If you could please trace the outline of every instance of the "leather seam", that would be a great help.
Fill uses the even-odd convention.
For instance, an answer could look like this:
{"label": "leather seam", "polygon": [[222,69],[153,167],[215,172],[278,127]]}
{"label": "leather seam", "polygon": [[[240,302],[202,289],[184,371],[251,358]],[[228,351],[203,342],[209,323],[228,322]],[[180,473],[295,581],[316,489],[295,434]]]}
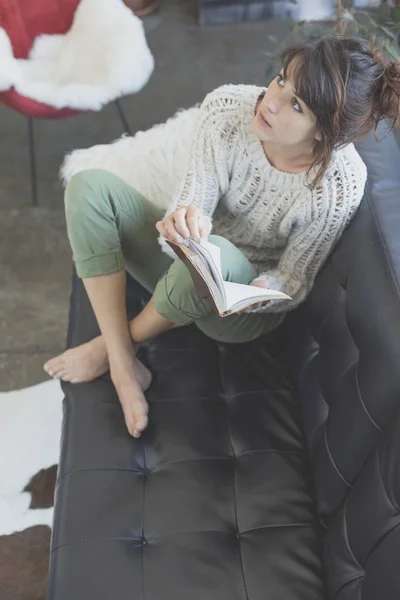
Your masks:
{"label": "leather seam", "polygon": [[261,395],[267,393],[280,393],[287,394],[289,390],[285,388],[268,388],[259,390],[242,391],[238,392],[228,395],[230,396],[225,396],[225,398],[228,402],[235,399],[240,396],[247,395],[255,395],[259,394]]}
{"label": "leather seam", "polygon": [[359,580],[363,581],[365,577],[365,575],[361,575],[363,576],[359,576],[355,577],[348,581],[339,588],[335,594],[335,595],[332,600],[335,600],[342,591],[344,589],[348,586],[355,581]]}
{"label": "leather seam", "polygon": [[[232,452],[232,457],[234,460],[233,489],[234,509],[237,536],[239,548],[239,555],[244,591],[246,596],[246,600],[249,600],[249,598],[246,581],[244,570],[241,541],[239,530],[237,508],[236,484],[237,466],[237,456],[236,456],[233,444],[231,427],[229,410],[229,406],[227,402],[225,402],[225,406],[228,429],[229,439],[230,444]],[[219,358],[219,365],[221,384],[223,381],[223,376],[221,368],[221,358]]]}
{"label": "leather seam", "polygon": [[278,524],[266,525],[261,527],[257,527],[243,532],[238,536],[243,536],[247,534],[268,529],[291,528],[302,528],[307,527],[312,528],[316,525],[314,521],[309,521],[311,522],[299,523]]}
{"label": "leather seam", "polygon": [[389,496],[384,480],[380,462],[379,445],[377,449],[376,456],[377,470],[380,478],[383,491],[388,502],[393,509],[398,512],[400,511],[400,507],[395,505],[394,503]]}
{"label": "leather seam", "polygon": [[141,540],[137,538],[136,539],[132,538],[94,538],[90,539],[85,539],[67,542],[58,545],[51,550],[50,554],[53,554],[57,550],[65,547],[83,544],[86,543],[92,543],[105,542],[103,541],[110,542],[130,542],[130,543],[134,542],[141,546],[143,545]]}
{"label": "leather seam", "polygon": [[342,381],[346,376],[351,369],[359,362],[359,355],[358,358],[348,365],[339,377],[335,385],[336,388],[340,385]]}
{"label": "leather seam", "polygon": [[100,467],[98,468],[91,468],[73,469],[65,471],[60,474],[60,478],[71,474],[83,472],[94,472],[113,471],[128,472],[135,473],[143,475],[146,471],[142,469],[132,469],[116,467]]}
{"label": "leather seam", "polygon": [[158,400],[149,400],[149,404],[152,405],[157,403],[172,402],[183,402],[186,404],[190,404],[194,402],[212,402],[220,404],[225,405],[224,399],[218,398],[214,398],[207,396],[199,396],[201,397],[196,397],[192,400],[188,400],[187,397],[179,398],[172,397]]}
{"label": "leather seam", "polygon": [[344,504],[344,535],[346,543],[347,546],[352,557],[358,566],[363,570],[365,575],[365,567],[363,567],[356,557],[350,544],[349,538],[348,538],[347,517],[347,500]]}
{"label": "leather seam", "polygon": [[217,456],[205,456],[185,460],[175,461],[170,461],[165,463],[161,463],[152,469],[145,468],[143,469],[132,469],[116,467],[107,467],[78,469],[73,469],[66,471],[60,473],[60,478],[71,474],[83,472],[95,472],[116,471],[136,473],[142,475],[151,473],[158,470],[162,467],[167,467],[179,464],[186,464],[194,462],[213,460],[235,460],[244,456],[255,454],[293,454],[301,456],[305,454],[305,450],[273,449],[266,449],[262,450],[247,450],[237,455]]}
{"label": "leather seam", "polygon": [[339,476],[349,489],[351,486],[340,472],[334,460],[329,447],[327,436],[327,430],[325,426],[324,431],[325,446],[328,454],[328,456],[334,468]]}
{"label": "leather seam", "polygon": [[[65,547],[83,544],[86,543],[112,542],[124,542],[135,543],[139,546],[143,546],[143,540],[139,538],[117,537],[110,537],[108,538],[98,538],[84,539],[62,543],[53,548],[50,554],[52,554],[57,550]],[[213,533],[225,535],[229,535],[229,531],[207,530],[204,531],[201,530],[197,531],[193,531],[179,532],[176,534],[157,535],[153,536],[147,540],[147,543],[164,538],[173,537],[178,535],[208,534]],[[316,523],[311,522],[309,523],[282,524],[276,525],[269,525],[249,530],[237,535],[240,537],[255,531],[261,531],[267,529],[277,529],[281,528],[283,529],[293,527],[308,527],[312,528]]]}
{"label": "leather seam", "polygon": [[220,398],[214,398],[207,396],[202,396],[193,398],[193,400],[188,400],[186,397],[182,398],[177,398],[173,397],[157,400],[149,400],[149,404],[163,403],[166,402],[184,402],[185,404],[192,403],[197,401],[206,402],[213,402],[226,405],[224,404],[234,399],[239,395],[248,394],[248,395],[253,394],[278,393],[283,393],[287,394],[289,390],[281,388],[278,389],[270,388],[265,389],[254,391],[239,392],[233,396],[226,396],[220,395]]}
{"label": "leather seam", "polygon": [[375,427],[382,434],[382,430],[375,421],[369,412],[362,397],[362,396],[359,383],[359,370],[357,367],[356,377],[356,381],[358,396],[362,407],[369,419]]}

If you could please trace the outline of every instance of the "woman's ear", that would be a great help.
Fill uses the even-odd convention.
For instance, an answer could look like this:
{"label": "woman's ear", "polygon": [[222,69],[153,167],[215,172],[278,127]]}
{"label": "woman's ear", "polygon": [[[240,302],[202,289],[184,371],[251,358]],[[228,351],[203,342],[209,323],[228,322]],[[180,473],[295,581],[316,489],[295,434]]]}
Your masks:
{"label": "woman's ear", "polygon": [[319,142],[321,142],[322,138],[322,137],[319,132],[316,132],[315,137],[315,139]]}

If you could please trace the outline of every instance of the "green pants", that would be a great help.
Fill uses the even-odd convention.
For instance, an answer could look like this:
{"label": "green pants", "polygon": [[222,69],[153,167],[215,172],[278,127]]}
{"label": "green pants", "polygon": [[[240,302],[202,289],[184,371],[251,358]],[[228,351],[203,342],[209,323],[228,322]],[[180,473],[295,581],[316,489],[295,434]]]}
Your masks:
{"label": "green pants", "polygon": [[[244,342],[252,340],[275,328],[283,319],[283,314],[237,314],[222,318],[216,314],[205,300],[199,299],[186,266],[178,259],[174,261],[163,252],[158,242],[158,232],[154,223],[163,218],[164,213],[121,179],[107,171],[94,169],[81,172],[72,177],[67,186],[65,200],[67,229],[77,273],[80,279],[111,274],[125,268],[128,273],[153,295],[157,312],[172,323],[183,324],[195,323],[200,330],[213,339],[226,342]],[[220,247],[224,280],[248,284],[257,276],[253,267],[243,254],[225,238],[210,235],[210,241]]]}

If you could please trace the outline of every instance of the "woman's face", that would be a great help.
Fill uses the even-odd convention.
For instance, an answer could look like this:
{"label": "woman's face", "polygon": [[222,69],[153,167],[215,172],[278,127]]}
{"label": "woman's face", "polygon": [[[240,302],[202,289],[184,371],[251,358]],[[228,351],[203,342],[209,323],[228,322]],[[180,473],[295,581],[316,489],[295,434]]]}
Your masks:
{"label": "woman's face", "polygon": [[288,68],[288,80],[283,79],[283,69],[273,80],[269,86],[259,106],[253,121],[253,129],[258,138],[263,142],[277,143],[282,146],[302,146],[311,148],[317,135],[316,128],[316,117],[307,106],[297,95],[293,84],[290,79],[290,71]]}

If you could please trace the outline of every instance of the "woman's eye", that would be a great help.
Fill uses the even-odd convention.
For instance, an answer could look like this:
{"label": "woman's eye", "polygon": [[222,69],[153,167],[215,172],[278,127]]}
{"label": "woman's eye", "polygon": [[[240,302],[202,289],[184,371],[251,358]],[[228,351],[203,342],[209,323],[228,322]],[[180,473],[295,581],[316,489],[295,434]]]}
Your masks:
{"label": "woman's eye", "polygon": [[297,100],[296,98],[293,98],[292,104],[294,108],[297,112],[302,112],[302,109],[300,104]]}
{"label": "woman's eye", "polygon": [[[296,98],[294,97],[292,101],[292,104],[294,108],[297,112],[301,113],[303,112],[300,104]],[[277,77],[278,86],[279,84],[281,87],[285,87],[284,86],[285,81],[283,77],[279,72],[276,77]]]}

